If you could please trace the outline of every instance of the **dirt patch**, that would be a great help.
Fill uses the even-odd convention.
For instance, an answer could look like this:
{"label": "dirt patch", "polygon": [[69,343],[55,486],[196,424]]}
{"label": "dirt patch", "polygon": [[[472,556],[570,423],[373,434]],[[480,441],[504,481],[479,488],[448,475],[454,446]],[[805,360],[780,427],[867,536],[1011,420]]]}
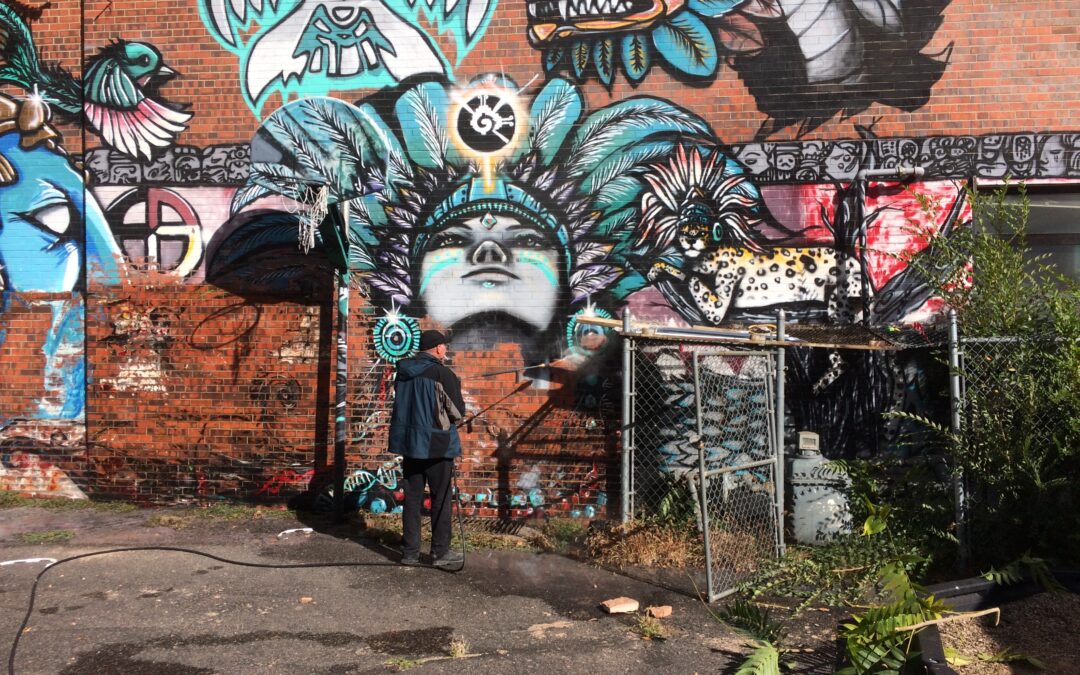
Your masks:
{"label": "dirt patch", "polygon": [[1001,607],[1001,622],[995,626],[993,616],[944,624],[939,627],[943,647],[954,650],[970,663],[951,666],[963,675],[1006,675],[1019,672],[1038,672],[1036,668],[1023,660],[1011,660],[1003,663],[987,662],[981,657],[999,654],[1006,650],[1014,654],[1033,657],[1040,661],[1050,673],[1075,672],[1076,664],[1080,663],[1080,641],[1075,639],[1080,633],[1080,595],[1069,593],[1040,593],[1018,601],[1010,602]]}

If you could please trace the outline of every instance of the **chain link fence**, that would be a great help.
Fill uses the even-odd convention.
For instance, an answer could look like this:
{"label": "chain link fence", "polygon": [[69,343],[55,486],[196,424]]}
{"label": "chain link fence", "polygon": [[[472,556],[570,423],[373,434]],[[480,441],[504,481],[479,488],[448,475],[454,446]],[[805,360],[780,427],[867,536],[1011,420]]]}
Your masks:
{"label": "chain link fence", "polygon": [[702,538],[710,602],[732,591],[736,583],[757,569],[759,562],[777,556],[781,546],[781,516],[776,430],[776,355],[773,351],[676,340],[627,336],[631,367],[626,379],[630,404],[627,438],[630,451],[624,517],[628,519],[695,524]]}
{"label": "chain link fence", "polygon": [[[956,516],[959,526],[961,557],[969,557],[1009,537],[1034,538],[1054,537],[1052,520],[1059,509],[1047,506],[1067,490],[1078,434],[1075,364],[1073,343],[1054,335],[1006,336],[963,336],[956,324],[950,345],[952,429],[956,440],[952,447],[958,465],[971,470],[970,474],[957,475],[954,480]],[[1015,533],[1005,533],[997,520],[1003,510],[1029,521]]]}
{"label": "chain link fence", "polygon": [[1040,381],[1040,375],[1050,375],[1043,364],[1049,352],[1066,346],[1052,337],[1034,338],[1004,337],[962,337],[958,341],[959,400],[954,403],[960,414],[960,429],[971,443],[976,444],[1015,439],[1016,432],[1022,429],[1026,440],[1036,447],[1051,445],[1063,421],[1052,400],[1047,400],[1047,383]]}

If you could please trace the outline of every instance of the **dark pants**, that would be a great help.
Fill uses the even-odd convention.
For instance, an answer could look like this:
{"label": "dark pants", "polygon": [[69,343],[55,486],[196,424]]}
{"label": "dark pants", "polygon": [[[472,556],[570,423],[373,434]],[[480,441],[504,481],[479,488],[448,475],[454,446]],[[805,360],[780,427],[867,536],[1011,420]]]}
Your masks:
{"label": "dark pants", "polygon": [[421,531],[421,515],[425,481],[431,493],[432,542],[431,553],[434,558],[440,558],[449,550],[451,535],[452,496],[450,486],[453,469],[453,459],[414,459],[405,457],[402,464],[405,498],[403,513],[403,557],[413,557],[419,554]]}

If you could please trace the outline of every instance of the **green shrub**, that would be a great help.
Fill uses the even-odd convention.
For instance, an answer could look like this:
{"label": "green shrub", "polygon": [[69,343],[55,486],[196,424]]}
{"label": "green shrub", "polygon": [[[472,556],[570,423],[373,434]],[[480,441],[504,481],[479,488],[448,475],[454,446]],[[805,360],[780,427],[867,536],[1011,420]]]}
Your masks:
{"label": "green shrub", "polygon": [[[960,373],[966,382],[961,431],[958,435],[928,420],[914,417],[936,432],[952,461],[952,470],[962,474],[968,486],[967,520],[972,559],[991,564],[1014,559],[1026,551],[1068,562],[1080,561],[1080,462],[1080,286],[1031,253],[1026,244],[1029,209],[1023,185],[1015,202],[1009,202],[1004,188],[989,197],[970,195],[976,227],[959,230],[947,238],[926,234],[931,247],[908,261],[958,315],[964,357]],[[1007,342],[986,338],[1011,338]],[[924,199],[926,209],[934,206]]]}

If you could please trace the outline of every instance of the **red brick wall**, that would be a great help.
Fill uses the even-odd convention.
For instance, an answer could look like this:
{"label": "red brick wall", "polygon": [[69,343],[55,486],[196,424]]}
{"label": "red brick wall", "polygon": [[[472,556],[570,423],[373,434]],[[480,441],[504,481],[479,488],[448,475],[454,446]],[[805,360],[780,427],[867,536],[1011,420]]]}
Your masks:
{"label": "red brick wall", "polygon": [[[295,252],[292,239],[274,249],[238,237],[263,208],[287,215],[289,206],[277,196],[234,210],[232,199],[248,176],[247,148],[263,119],[283,104],[275,92],[254,113],[243,92],[242,59],[211,35],[207,16],[193,0],[60,0],[28,22],[38,56],[81,77],[114,39],[152,45],[177,76],[144,93],[192,115],[151,161],[126,159],[104,131],[52,106],[53,141],[85,159],[93,207],[72,207],[82,219],[84,266],[94,266],[87,242],[94,231],[115,240],[122,269],[117,283],[74,284],[63,296],[34,295],[39,288],[10,288],[0,322],[0,410],[3,486],[24,491],[123,498],[143,503],[217,499],[278,501],[328,480],[333,451],[334,307],[324,268]],[[582,120],[612,105],[649,98],[669,103],[711,127],[707,135],[747,168],[774,223],[802,234],[799,245],[839,247],[831,229],[856,168],[920,164],[929,167],[926,181],[914,188],[951,204],[963,182],[974,177],[1073,181],[1080,178],[1078,6],[1064,0],[1028,4],[953,2],[902,3],[910,33],[903,50],[892,35],[859,25],[862,42],[844,82],[798,86],[802,54],[778,24],[758,21],[760,52],[722,55],[713,76],[689,76],[652,49],[652,70],[637,84],[618,66],[610,86],[599,81],[595,64],[574,85],[582,98]],[[472,410],[493,408],[466,436],[460,486],[467,495],[491,494],[506,516],[524,516],[542,509],[588,516],[618,503],[620,381],[617,345],[532,380],[510,371],[567,353],[566,324],[586,303],[569,292],[563,279],[554,318],[522,340],[520,322],[493,323],[453,354]],[[398,309],[426,327],[435,323],[419,296],[406,308],[380,289],[357,286],[351,297],[348,468],[375,471],[384,461],[390,366],[373,345],[374,322]],[[451,66],[456,97],[475,76],[496,72],[516,82],[520,118],[547,82],[558,76],[576,79],[568,69],[544,73],[544,51],[529,43],[524,0],[500,0],[479,43],[457,63],[453,35],[419,24]],[[921,247],[905,230],[912,220],[935,231],[947,216],[926,216],[904,190],[880,185],[862,200],[875,253],[868,274],[877,290],[902,271],[891,254]],[[653,285],[628,296],[601,287],[590,300],[614,316],[627,307],[660,321],[692,321]],[[332,96],[349,101],[367,100],[401,144],[421,132],[400,122],[392,104],[406,86],[334,89]],[[42,350],[58,327],[54,296],[86,305],[82,338],[57,357]],[[0,264],[10,269],[34,264],[33,250],[0,240]],[[560,181],[573,172],[565,148],[549,163]],[[76,489],[47,482],[48,466],[64,472]],[[703,20],[720,46],[726,25],[719,19]],[[518,310],[542,302],[528,291],[514,297]],[[17,100],[28,92],[11,80],[0,91]],[[499,510],[473,498],[471,510],[491,516]],[[638,263],[646,273],[660,255],[652,248]],[[764,233],[773,247],[789,246],[776,229]],[[51,396],[61,412],[43,412],[41,401]],[[319,93],[305,76],[296,93]],[[252,247],[234,260],[224,254],[239,245]],[[614,240],[592,232],[595,243],[612,248]],[[36,164],[31,159],[22,172],[33,178]],[[784,110],[793,116],[768,126]],[[461,304],[473,302],[463,287]]]}

